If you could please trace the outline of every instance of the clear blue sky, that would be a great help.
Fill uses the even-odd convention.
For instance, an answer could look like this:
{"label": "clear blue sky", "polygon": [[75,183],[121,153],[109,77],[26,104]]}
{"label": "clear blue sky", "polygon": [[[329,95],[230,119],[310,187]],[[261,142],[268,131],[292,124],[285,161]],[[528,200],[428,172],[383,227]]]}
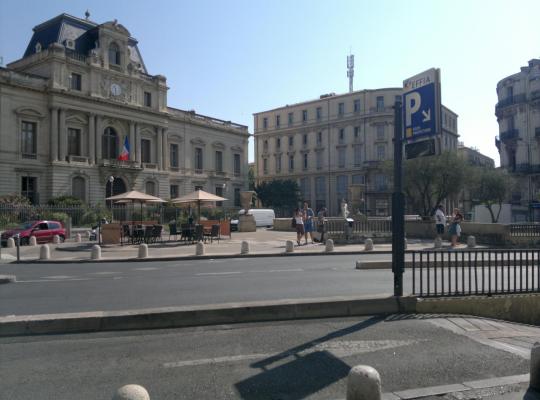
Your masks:
{"label": "clear blue sky", "polygon": [[[346,57],[350,49],[355,56],[355,89],[401,86],[403,79],[434,66],[441,69],[443,103],[459,114],[460,140],[499,161],[494,141],[499,129],[494,114],[497,82],[508,75],[515,73],[532,58],[540,57],[540,33],[538,29],[540,1],[420,0],[338,1],[296,0],[148,1],[104,0],[40,1],[0,1],[0,52],[5,64],[21,57],[31,36],[33,26],[64,12],[83,18],[86,8],[91,12],[91,20],[100,23],[116,19],[136,37],[149,73],[166,75],[169,87],[168,105],[248,125],[252,133],[253,122],[252,113],[299,101],[308,100],[329,92],[343,93],[347,91]],[[250,145],[250,160],[254,149]]]}

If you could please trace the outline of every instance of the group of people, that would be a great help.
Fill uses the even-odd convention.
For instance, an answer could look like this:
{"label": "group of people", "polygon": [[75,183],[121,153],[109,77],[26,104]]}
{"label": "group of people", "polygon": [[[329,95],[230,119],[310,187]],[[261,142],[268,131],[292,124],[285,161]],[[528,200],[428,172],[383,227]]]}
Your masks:
{"label": "group of people", "polygon": [[[451,237],[451,247],[456,247],[457,245],[458,239],[461,234],[461,225],[460,225],[464,218],[459,209],[455,208],[450,222],[449,221],[448,233]],[[435,213],[435,221],[437,233],[438,238],[441,238],[444,233],[447,222],[447,218],[444,212],[444,209],[442,205],[438,205],[437,209]]]}
{"label": "group of people", "polygon": [[[308,202],[304,202],[302,209],[296,207],[292,221],[292,225],[296,228],[297,238],[297,244],[300,245],[304,236],[306,246],[308,243],[308,233],[312,244],[314,243],[313,235],[314,227],[314,220],[315,214],[313,210],[309,207]],[[323,207],[317,215],[317,229],[321,234],[320,241],[323,242],[324,238],[324,219],[326,215],[326,208]]]}

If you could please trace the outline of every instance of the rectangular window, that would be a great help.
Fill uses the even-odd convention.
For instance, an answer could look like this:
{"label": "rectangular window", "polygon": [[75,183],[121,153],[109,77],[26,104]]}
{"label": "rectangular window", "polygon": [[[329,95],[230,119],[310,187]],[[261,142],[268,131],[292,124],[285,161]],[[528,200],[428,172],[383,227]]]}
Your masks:
{"label": "rectangular window", "polygon": [[318,151],[317,153],[316,151],[316,167],[318,170],[322,169],[322,164],[323,156],[322,151]]}
{"label": "rectangular window", "polygon": [[352,178],[352,184],[365,184],[365,176],[363,175],[353,175]]}
{"label": "rectangular window", "polygon": [[384,111],[384,97],[382,96],[377,96],[376,101],[376,111],[379,112]]}
{"label": "rectangular window", "polygon": [[293,171],[294,169],[294,156],[289,156],[289,171]]}
{"label": "rectangular window", "polygon": [[358,127],[354,127],[354,138],[357,139],[359,138],[360,128]]}
{"label": "rectangular window", "polygon": [[506,90],[507,97],[508,99],[512,99],[513,97],[513,86],[508,86]]}
{"label": "rectangular window", "polygon": [[218,172],[223,172],[223,153],[220,151],[216,151],[215,154],[215,171]]}
{"label": "rectangular window", "polygon": [[340,175],[342,176],[337,176],[336,181],[336,186],[337,202],[338,206],[340,205],[342,200],[347,198],[348,186],[348,176],[344,175]]}
{"label": "rectangular window", "polygon": [[234,170],[234,174],[235,176],[239,176],[241,173],[241,159],[240,154],[234,154],[234,166],[233,164]]}
{"label": "rectangular window", "polygon": [[377,140],[382,141],[380,140],[385,140],[385,129],[384,125],[377,125],[377,129],[376,127],[377,133]]}
{"label": "rectangular window", "polygon": [[36,142],[37,137],[36,132],[37,124],[34,122],[22,121],[21,129],[22,143],[22,154],[23,158],[36,158],[37,143]]}
{"label": "rectangular window", "polygon": [[307,201],[310,199],[310,178],[306,177],[300,179],[299,184],[299,188],[303,199]]}
{"label": "rectangular window", "polygon": [[29,200],[33,204],[38,204],[39,202],[37,190],[37,178],[35,177],[23,176],[21,180],[21,195]]}
{"label": "rectangular window", "polygon": [[203,149],[198,147],[196,147],[195,150],[195,160],[194,158],[195,163],[194,167],[197,172],[202,172],[203,168]]}
{"label": "rectangular window", "polygon": [[82,85],[82,77],[81,75],[76,73],[72,73],[70,77],[70,86],[72,90],[81,91]]}
{"label": "rectangular window", "polygon": [[377,174],[376,176],[375,174],[375,189],[381,191],[386,190],[387,188],[387,183],[386,176],[381,174]]}
{"label": "rectangular window", "polygon": [[395,95],[395,102],[401,103],[402,101],[402,96],[400,95]]}
{"label": "rectangular window", "polygon": [[79,156],[81,156],[81,130],[79,129],[68,128],[68,155]]}
{"label": "rectangular window", "polygon": [[234,188],[234,205],[235,207],[239,207],[241,206],[240,197],[240,188]]}
{"label": "rectangular window", "polygon": [[303,168],[304,170],[308,169],[308,155],[306,152],[303,156]]}
{"label": "rectangular window", "polygon": [[268,149],[268,140],[264,140],[263,143],[263,151],[267,151]]}
{"label": "rectangular window", "polygon": [[269,159],[265,158],[263,160],[263,172],[264,174],[268,174],[268,160]]}
{"label": "rectangular window", "polygon": [[510,115],[507,120],[508,122],[508,129],[509,131],[514,129],[515,125],[513,124],[515,123],[514,119],[514,115]]}
{"label": "rectangular window", "polygon": [[288,143],[289,147],[295,146],[294,145],[294,138],[293,136],[289,136],[288,139]]}
{"label": "rectangular window", "polygon": [[177,168],[179,167],[179,149],[178,144],[170,144],[170,167]]}
{"label": "rectangular window", "polygon": [[279,128],[280,126],[280,115],[277,115],[276,118],[276,127]]}
{"label": "rectangular window", "polygon": [[360,101],[359,99],[355,99],[353,104],[354,106],[354,111],[355,113],[360,112]]}
{"label": "rectangular window", "polygon": [[345,130],[346,129],[342,128],[340,130],[339,128],[339,133],[338,140],[340,144],[343,144],[345,140]]}
{"label": "rectangular window", "polygon": [[343,168],[345,167],[346,159],[346,148],[342,147],[341,146],[338,150],[338,166],[339,168]]}
{"label": "rectangular window", "polygon": [[281,172],[282,164],[281,166],[281,162],[282,156],[281,155],[277,155],[276,158],[276,172]]}
{"label": "rectangular window", "polygon": [[322,132],[318,132],[317,137],[317,144],[320,145],[322,144]]}
{"label": "rectangular window", "polygon": [[377,146],[377,160],[382,161],[380,160],[385,160],[386,157],[385,152],[385,147],[384,145],[381,145]]}
{"label": "rectangular window", "polygon": [[324,199],[324,198],[326,194],[326,181],[324,176],[320,176],[315,178],[315,194],[318,200],[319,199]]}
{"label": "rectangular window", "polygon": [[288,114],[288,124],[289,126],[293,124],[293,113],[291,112],[289,113]]}
{"label": "rectangular window", "polygon": [[170,188],[170,198],[173,199],[178,198],[179,196],[179,186],[177,185],[171,185]]}
{"label": "rectangular window", "polygon": [[151,163],[151,141],[147,139],[141,139],[141,161],[144,163]]}
{"label": "rectangular window", "polygon": [[354,147],[354,163],[355,167],[357,167],[361,166],[362,160],[362,146],[358,145],[357,145],[355,146]]}
{"label": "rectangular window", "polygon": [[322,107],[317,107],[316,110],[316,119],[319,121],[322,117]]}
{"label": "rectangular window", "polygon": [[308,118],[308,115],[307,110],[303,110],[302,113],[302,120],[303,122],[307,122]]}
{"label": "rectangular window", "polygon": [[[223,197],[223,185],[219,185],[215,186],[215,195],[221,197]],[[223,206],[223,202],[221,201],[216,201],[216,207],[221,207]]]}
{"label": "rectangular window", "polygon": [[281,140],[280,138],[276,138],[276,149],[280,149],[281,147]]}
{"label": "rectangular window", "polygon": [[144,106],[149,107],[153,106],[152,105],[152,97],[150,92],[144,92]]}
{"label": "rectangular window", "polygon": [[308,143],[308,136],[307,134],[303,134],[302,141],[302,142],[305,147]]}
{"label": "rectangular window", "polygon": [[267,129],[268,127],[268,118],[264,117],[263,120],[263,129]]}
{"label": "rectangular window", "polygon": [[344,114],[344,103],[342,102],[338,104],[338,114],[339,116],[343,116]]}

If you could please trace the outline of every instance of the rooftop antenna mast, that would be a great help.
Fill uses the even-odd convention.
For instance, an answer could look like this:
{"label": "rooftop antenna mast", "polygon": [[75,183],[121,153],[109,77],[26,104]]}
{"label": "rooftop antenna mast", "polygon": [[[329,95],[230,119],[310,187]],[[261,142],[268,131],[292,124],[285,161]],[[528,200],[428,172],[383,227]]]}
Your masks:
{"label": "rooftop antenna mast", "polygon": [[353,92],[353,87],[354,67],[354,55],[350,54],[347,58],[347,76],[349,79],[349,93]]}

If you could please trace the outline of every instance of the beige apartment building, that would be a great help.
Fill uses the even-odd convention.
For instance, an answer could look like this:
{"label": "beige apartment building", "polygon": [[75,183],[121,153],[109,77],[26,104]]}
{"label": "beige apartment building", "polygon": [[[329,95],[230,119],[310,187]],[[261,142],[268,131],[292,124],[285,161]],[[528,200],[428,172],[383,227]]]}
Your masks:
{"label": "beige apartment building", "polygon": [[[134,38],[125,27],[115,22],[99,23],[62,14],[37,26],[22,58],[0,69],[0,194],[21,193],[36,203],[45,203],[48,199],[61,195],[73,195],[91,204],[103,203],[105,197],[129,190],[138,190],[167,199],[177,197],[198,188],[226,197],[225,206],[239,205],[240,190],[246,190],[249,134],[245,126],[170,107],[167,103],[167,84],[165,76],[149,74]],[[125,153],[124,146],[129,147],[129,154]]]}
{"label": "beige apartment building", "polygon": [[[372,216],[388,216],[391,212],[391,177],[384,167],[386,161],[393,159],[394,110],[393,105],[397,98],[401,98],[403,88],[386,88],[371,90],[362,90],[340,95],[331,93],[314,100],[286,106],[254,114],[254,126],[256,173],[258,182],[275,179],[293,179],[298,182],[303,196],[316,210],[326,206],[331,216],[339,214],[341,200],[349,200],[349,186],[353,184],[362,185],[364,201],[359,212]],[[457,114],[442,106],[442,134],[436,138],[438,148],[445,150],[456,149],[458,143]]]}
{"label": "beige apartment building", "polygon": [[516,179],[518,184],[512,194],[510,201],[512,205],[512,217],[514,221],[533,220],[540,221],[540,77],[540,59],[531,59],[527,66],[521,67],[520,72],[507,77],[498,82],[497,87],[498,102],[495,108],[495,113],[499,126],[499,134],[495,139],[495,143],[499,151],[501,167],[507,169]]}

